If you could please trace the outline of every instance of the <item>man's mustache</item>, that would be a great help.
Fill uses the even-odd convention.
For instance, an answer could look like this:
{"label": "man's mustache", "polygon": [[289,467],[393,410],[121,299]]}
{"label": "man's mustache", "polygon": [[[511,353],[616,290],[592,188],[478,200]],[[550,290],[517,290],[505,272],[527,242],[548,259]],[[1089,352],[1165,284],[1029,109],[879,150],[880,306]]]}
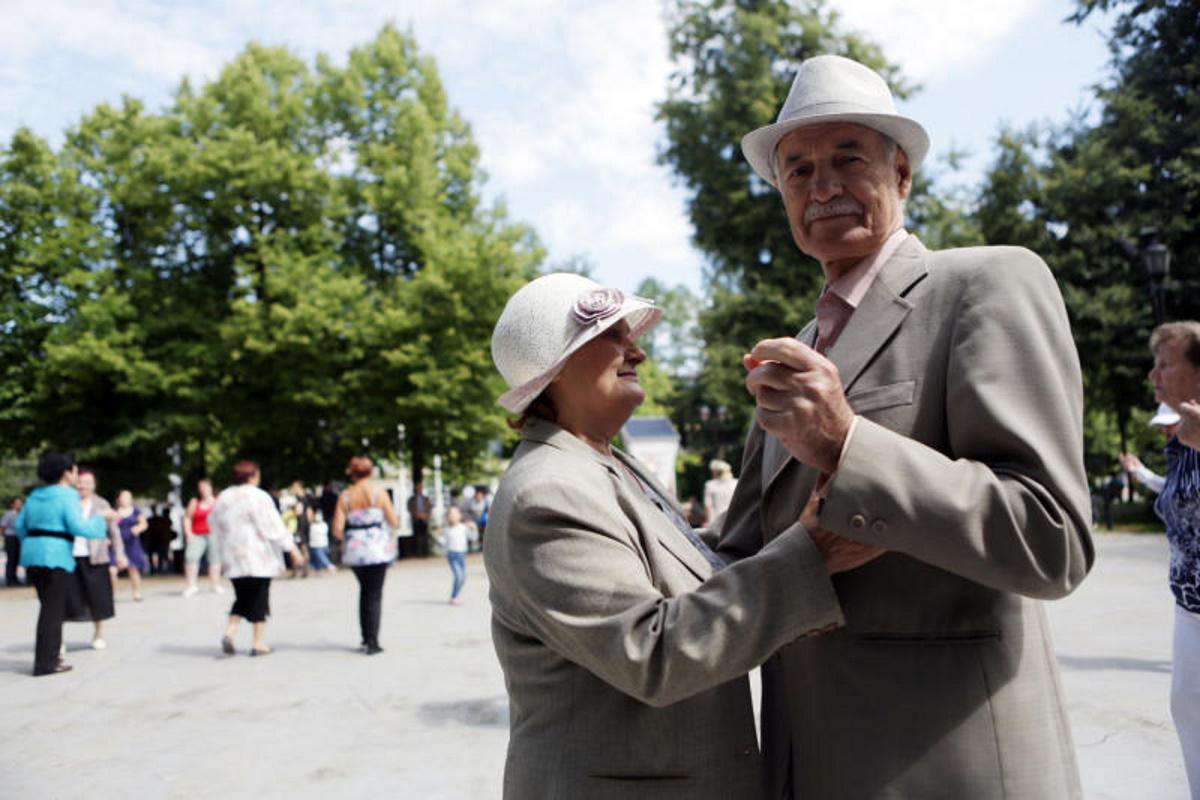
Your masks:
{"label": "man's mustache", "polygon": [[809,205],[804,211],[804,225],[818,219],[849,214],[862,214],[864,208],[857,201],[847,198],[842,198],[826,203],[820,203]]}

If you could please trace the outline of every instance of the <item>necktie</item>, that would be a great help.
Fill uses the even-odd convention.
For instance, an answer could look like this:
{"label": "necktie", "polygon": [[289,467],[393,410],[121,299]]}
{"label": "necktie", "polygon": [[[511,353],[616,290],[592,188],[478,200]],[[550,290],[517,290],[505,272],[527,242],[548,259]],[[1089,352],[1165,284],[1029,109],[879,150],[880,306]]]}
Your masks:
{"label": "necktie", "polygon": [[816,314],[818,333],[816,344],[816,351],[823,353],[834,344],[853,308],[835,293],[827,289],[820,296],[816,304]]}

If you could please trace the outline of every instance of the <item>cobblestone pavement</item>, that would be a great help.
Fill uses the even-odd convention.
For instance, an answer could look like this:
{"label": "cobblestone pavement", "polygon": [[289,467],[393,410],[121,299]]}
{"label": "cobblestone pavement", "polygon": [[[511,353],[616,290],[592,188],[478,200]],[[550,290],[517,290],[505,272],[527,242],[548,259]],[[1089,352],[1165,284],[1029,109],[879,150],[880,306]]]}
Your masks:
{"label": "cobblestone pavement", "polygon": [[[231,597],[202,592],[185,600],[180,578],[153,578],[146,585],[144,603],[132,603],[127,581],[118,586],[117,617],[106,625],[107,650],[90,650],[90,624],[67,624],[64,631],[73,672],[36,680],[29,678],[37,603],[30,589],[0,590],[0,797],[331,798],[378,796],[422,799],[499,797],[508,719],[503,684],[490,644],[486,584],[481,558],[471,555],[464,606],[446,604],[451,574],[442,559],[398,563],[387,575],[381,640],[386,652],[370,658],[357,652],[357,586],[351,573],[273,582],[268,638],[277,651],[267,658],[248,658],[249,630],[242,630],[236,657],[222,657],[217,646]],[[1088,799],[1172,800],[1186,797],[1181,759],[1169,717],[1171,599],[1165,581],[1166,546],[1162,536],[1103,534],[1095,572],[1072,597],[1048,605]]]}

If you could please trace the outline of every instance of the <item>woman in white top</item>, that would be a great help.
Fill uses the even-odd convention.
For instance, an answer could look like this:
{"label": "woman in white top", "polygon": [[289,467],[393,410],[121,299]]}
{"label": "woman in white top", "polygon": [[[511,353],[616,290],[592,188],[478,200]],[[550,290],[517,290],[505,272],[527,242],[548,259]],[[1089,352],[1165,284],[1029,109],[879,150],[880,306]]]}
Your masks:
{"label": "woman in white top", "polygon": [[[109,569],[110,562],[120,569],[128,567],[123,541],[117,526],[110,523],[107,538],[93,539],[75,537],[73,551],[76,560],[75,583],[67,601],[66,621],[91,621],[94,626],[92,648],[98,650],[107,647],[102,635],[103,621],[111,618],[115,615],[113,585]],[[108,515],[113,511],[107,500],[96,494],[96,478],[93,470],[81,468],[78,473],[77,489],[80,496],[83,519]],[[110,541],[112,554],[110,558]]]}
{"label": "woman in white top", "polygon": [[399,524],[388,493],[372,486],[370,479],[374,469],[373,461],[368,456],[356,456],[350,460],[347,472],[353,483],[339,497],[332,525],[333,536],[343,544],[343,563],[351,567],[360,586],[359,617],[363,652],[372,655],[382,652],[378,637],[381,619],[383,585],[388,565],[396,558],[396,542],[390,532]]}
{"label": "woman in white top", "polygon": [[272,651],[263,640],[266,619],[269,615],[269,581],[283,570],[282,553],[288,552],[296,565],[302,563],[302,557],[269,495],[258,487],[262,476],[256,463],[243,460],[234,466],[232,485],[220,493],[209,515],[215,548],[223,568],[234,586],[235,599],[221,644],[223,652],[231,656],[234,652],[233,638],[242,619],[253,623],[252,656],[268,655]]}

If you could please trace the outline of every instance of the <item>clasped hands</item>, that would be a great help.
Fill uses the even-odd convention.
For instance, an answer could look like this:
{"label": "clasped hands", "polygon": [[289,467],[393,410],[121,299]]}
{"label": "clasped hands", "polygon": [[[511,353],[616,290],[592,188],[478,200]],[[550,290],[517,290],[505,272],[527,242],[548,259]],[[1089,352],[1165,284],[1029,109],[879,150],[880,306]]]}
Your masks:
{"label": "clasped hands", "polygon": [[[756,418],[763,429],[777,438],[794,458],[831,476],[836,470],[854,415],[845,395],[836,366],[821,354],[792,337],[761,340],[742,360],[747,372],[745,385],[756,401]],[[857,542],[825,530],[819,524],[820,497],[814,491],[799,519],[821,552],[830,575],[853,569],[883,554],[883,549]]]}

